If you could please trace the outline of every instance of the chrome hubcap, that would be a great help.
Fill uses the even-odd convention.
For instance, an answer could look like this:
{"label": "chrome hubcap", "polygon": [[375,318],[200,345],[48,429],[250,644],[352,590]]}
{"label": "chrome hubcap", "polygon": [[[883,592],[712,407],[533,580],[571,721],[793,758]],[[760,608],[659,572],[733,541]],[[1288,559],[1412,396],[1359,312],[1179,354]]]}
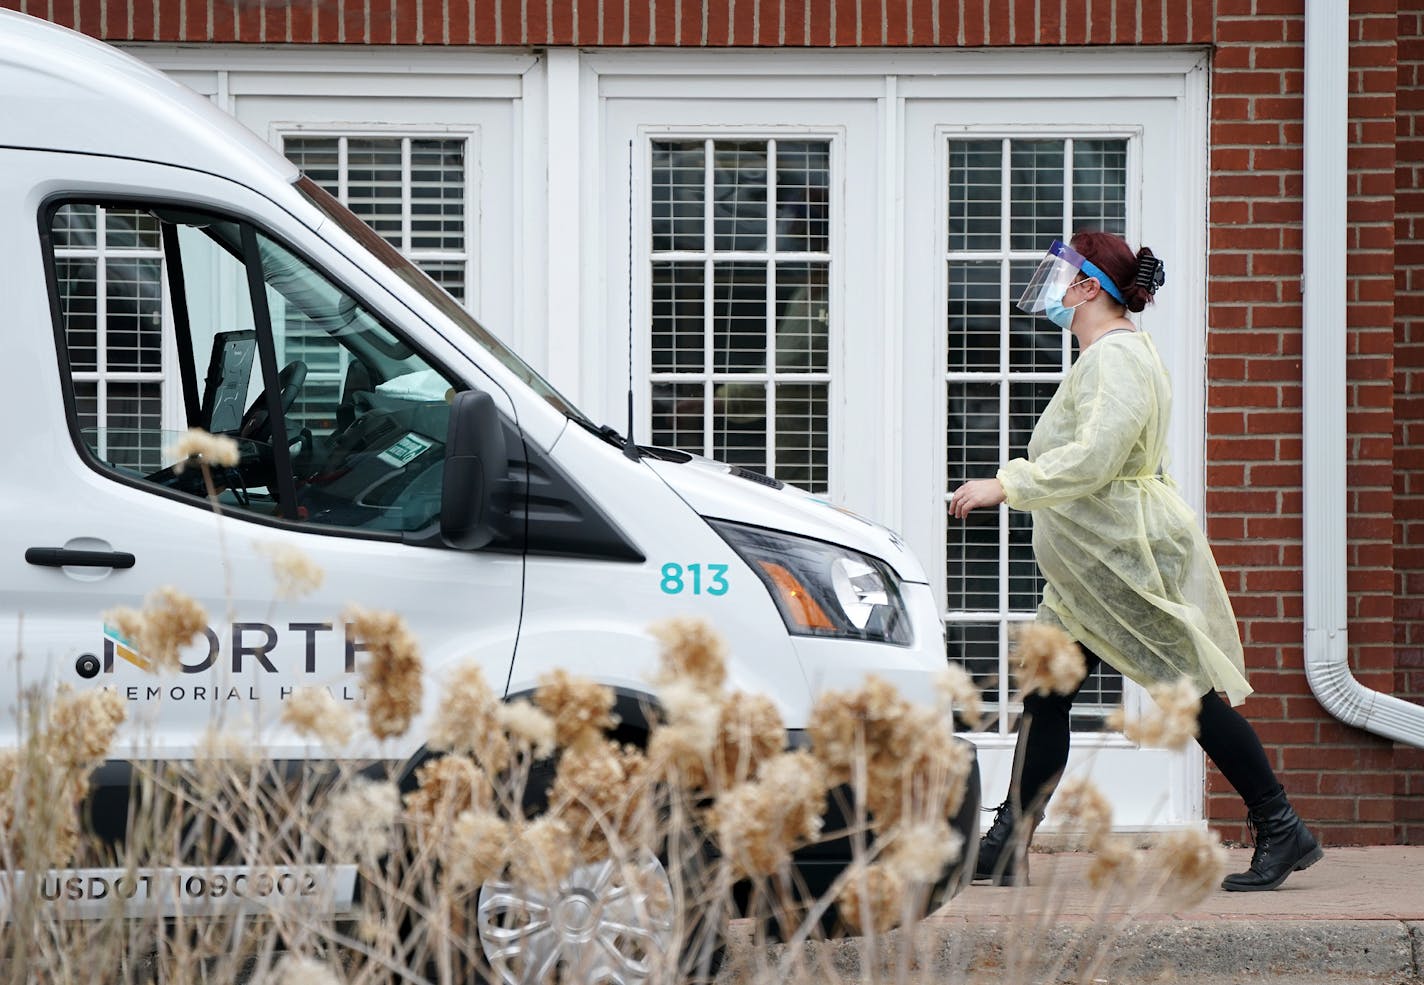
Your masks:
{"label": "chrome hubcap", "polygon": [[617,985],[641,985],[665,977],[674,936],[671,882],[659,859],[649,853],[632,863],[599,862],[575,868],[554,894],[502,881],[490,881],[481,888],[477,905],[478,929],[484,957],[501,981],[509,985],[533,985],[571,981]]}

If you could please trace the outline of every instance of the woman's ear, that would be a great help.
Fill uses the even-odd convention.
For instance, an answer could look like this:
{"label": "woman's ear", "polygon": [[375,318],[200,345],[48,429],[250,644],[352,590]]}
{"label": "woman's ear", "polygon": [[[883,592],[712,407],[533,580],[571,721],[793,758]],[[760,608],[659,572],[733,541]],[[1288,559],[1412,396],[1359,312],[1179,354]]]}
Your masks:
{"label": "woman's ear", "polygon": [[1079,283],[1083,294],[1083,300],[1086,302],[1096,299],[1099,295],[1103,293],[1100,280],[1091,276]]}

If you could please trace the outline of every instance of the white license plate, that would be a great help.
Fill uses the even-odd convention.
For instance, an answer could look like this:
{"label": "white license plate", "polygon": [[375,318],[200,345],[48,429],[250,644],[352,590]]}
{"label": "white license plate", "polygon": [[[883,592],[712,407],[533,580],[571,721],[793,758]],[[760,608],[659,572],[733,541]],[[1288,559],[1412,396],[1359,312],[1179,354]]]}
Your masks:
{"label": "white license plate", "polygon": [[57,920],[94,919],[113,915],[117,910],[127,917],[207,916],[262,913],[300,906],[304,911],[337,914],[350,913],[353,908],[356,868],[355,864],[292,866],[230,866],[135,869],[112,868],[52,870],[36,875],[20,872],[0,875],[0,920],[10,922],[14,908],[13,900],[32,893],[37,907],[51,911]]}

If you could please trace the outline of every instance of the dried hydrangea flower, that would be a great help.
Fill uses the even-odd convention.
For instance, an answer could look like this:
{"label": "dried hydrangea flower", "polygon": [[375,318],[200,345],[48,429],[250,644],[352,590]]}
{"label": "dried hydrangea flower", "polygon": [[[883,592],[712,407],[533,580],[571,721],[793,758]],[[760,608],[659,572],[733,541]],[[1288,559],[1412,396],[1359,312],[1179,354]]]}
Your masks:
{"label": "dried hydrangea flower", "polygon": [[554,752],[556,741],[556,732],[554,720],[527,700],[522,699],[513,702],[501,703],[496,708],[496,718],[500,725],[512,738],[527,745],[536,758],[546,758]]}
{"label": "dried hydrangea flower", "polygon": [[1198,735],[1201,694],[1197,686],[1188,678],[1183,677],[1172,683],[1150,685],[1148,691],[1154,702],[1154,708],[1140,718],[1128,719],[1125,707],[1119,707],[1109,716],[1107,724],[1110,729],[1121,731],[1130,740],[1145,746],[1180,750]]}
{"label": "dried hydrangea flower", "polygon": [[858,790],[878,827],[885,829],[903,821],[934,819],[953,813],[961,803],[972,764],[972,754],[968,745],[954,736],[950,720],[937,711],[909,703],[890,682],[870,675],[858,691],[824,693],[816,701],[808,728],[815,757],[826,765],[833,783],[846,783],[863,776],[866,789]]}
{"label": "dried hydrangea flower", "polygon": [[293,600],[304,597],[319,589],[324,581],[324,570],[304,552],[295,546],[279,543],[265,543],[258,546],[258,552],[268,557],[271,563],[276,586],[275,594],[278,599]]}
{"label": "dried hydrangea flower", "polygon": [[324,813],[325,829],[331,848],[338,856],[370,862],[391,851],[395,822],[400,809],[401,800],[398,788],[390,781],[375,781],[358,776],[352,778],[345,786],[327,799]]}
{"label": "dried hydrangea flower", "polygon": [[48,731],[53,756],[63,768],[85,774],[101,765],[107,757],[119,727],[127,716],[127,703],[118,692],[105,687],[77,692],[62,684],[56,691],[49,708]]}
{"label": "dried hydrangea flower", "polygon": [[936,676],[935,685],[943,710],[951,715],[956,711],[970,729],[978,729],[983,722],[982,693],[970,674],[960,665],[951,663]]}
{"label": "dried hydrangea flower", "polygon": [[726,679],[726,646],[722,639],[705,620],[689,617],[674,617],[650,626],[650,632],[662,645],[659,671],[655,679],[655,683],[686,682],[701,690],[716,691],[722,688]]}
{"label": "dried hydrangea flower", "polygon": [[1086,676],[1086,662],[1077,644],[1057,627],[1040,623],[1029,623],[1020,628],[1015,637],[1016,674],[1020,688],[1026,693],[1072,695]]}
{"label": "dried hydrangea flower", "polygon": [[372,735],[379,739],[398,737],[407,731],[420,706],[422,694],[422,663],[417,644],[402,618],[393,613],[366,610],[352,606],[344,615],[349,635],[360,639],[368,652],[361,669],[368,725]]}
{"label": "dried hydrangea flower", "polygon": [[1098,889],[1126,885],[1134,881],[1137,871],[1138,854],[1122,839],[1103,836],[1093,849],[1093,857],[1087,873],[1089,884]]}
{"label": "dried hydrangea flower", "polygon": [[1200,829],[1190,828],[1172,832],[1155,844],[1149,855],[1148,866],[1164,883],[1160,898],[1174,909],[1187,909],[1200,903],[1216,890],[1224,875],[1228,856],[1214,833]]}
{"label": "dried hydrangea flower", "polygon": [[466,810],[457,815],[447,837],[440,846],[440,860],[452,890],[459,895],[477,891],[483,884],[499,875],[507,862],[512,834],[509,824],[493,812],[481,810]]}
{"label": "dried hydrangea flower", "polygon": [[233,467],[240,463],[240,454],[237,442],[229,436],[212,434],[201,428],[189,428],[174,444],[165,449],[165,453],[171,458],[176,460],[173,469],[175,473],[181,473],[194,457],[200,459],[199,465]]}
{"label": "dried hydrangea flower", "polygon": [[527,885],[548,892],[556,891],[573,870],[577,862],[572,832],[562,818],[546,814],[521,827],[510,848],[508,877],[514,884]]}
{"label": "dried hydrangea flower", "polygon": [[283,703],[281,720],[304,738],[315,738],[332,748],[344,746],[351,738],[356,728],[355,717],[345,703],[338,701],[325,687],[297,687]]}
{"label": "dried hydrangea flower", "polygon": [[917,822],[896,829],[890,837],[889,846],[882,857],[882,864],[909,883],[932,884],[939,880],[946,867],[959,858],[963,847],[963,837],[951,828],[947,820],[931,820]]}
{"label": "dried hydrangea flower", "polygon": [[717,781],[724,790],[754,775],[763,762],[782,752],[786,745],[786,732],[783,722],[774,702],[766,695],[735,692],[721,703],[716,741],[712,751]]}
{"label": "dried hydrangea flower", "polygon": [[106,611],[102,616],[103,622],[112,626],[134,646],[140,658],[153,673],[176,672],[182,668],[179,650],[206,632],[208,620],[207,613],[197,601],[169,585],[154,590],[146,599],[142,611],[121,607]]}
{"label": "dried hydrangea flower", "polygon": [[905,899],[906,886],[904,880],[895,872],[886,866],[872,864],[857,872],[845,883],[838,898],[839,914],[848,926],[863,933],[883,933],[892,929],[899,923]]}
{"label": "dried hydrangea flower", "polygon": [[472,809],[485,810],[490,809],[494,801],[493,789],[489,777],[472,759],[463,755],[453,754],[430,759],[416,770],[417,788],[405,795],[406,813],[418,831],[427,837],[441,838],[459,813]]}
{"label": "dried hydrangea flower", "polygon": [[819,837],[826,801],[826,773],[824,768],[804,750],[781,755],[767,762],[757,780],[740,784],[721,793],[708,813],[708,822],[715,834],[719,848],[732,864],[736,874],[764,877],[783,871],[790,865],[792,851]]}
{"label": "dried hydrangea flower", "polygon": [[534,703],[554,720],[556,742],[560,747],[571,748],[601,741],[604,732],[613,728],[618,722],[612,711],[614,695],[611,689],[558,669],[542,676],[534,696]]}
{"label": "dried hydrangea flower", "polygon": [[620,747],[612,742],[601,741],[570,748],[563,753],[550,794],[550,812],[559,815],[572,833],[581,858],[595,858],[608,854],[610,836],[621,842],[635,840],[637,823],[650,820],[646,807],[648,764],[641,751],[631,746]]}
{"label": "dried hydrangea flower", "polygon": [[273,972],[274,985],[341,985],[341,980],[328,964],[309,957],[284,955],[275,966]]}
{"label": "dried hydrangea flower", "polygon": [[1097,851],[1106,843],[1112,829],[1112,812],[1111,805],[1098,787],[1088,778],[1073,778],[1063,783],[1054,798],[1055,812],[1064,827],[1082,832],[1083,842],[1090,850]]}
{"label": "dried hydrangea flower", "polygon": [[471,755],[488,771],[497,772],[509,766],[511,751],[507,735],[497,715],[498,699],[488,684],[480,666],[471,662],[455,667],[442,684],[440,702],[429,730],[428,743],[435,750],[457,752]]}

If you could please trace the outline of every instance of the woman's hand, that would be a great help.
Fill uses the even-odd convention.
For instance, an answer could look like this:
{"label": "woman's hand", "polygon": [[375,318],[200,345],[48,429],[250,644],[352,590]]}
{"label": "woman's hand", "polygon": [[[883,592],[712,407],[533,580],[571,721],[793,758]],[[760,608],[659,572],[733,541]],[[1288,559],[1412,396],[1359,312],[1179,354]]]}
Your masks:
{"label": "woman's hand", "polygon": [[958,519],[965,519],[972,510],[982,507],[994,507],[1005,501],[1006,495],[1001,482],[996,478],[971,480],[963,484],[951,493],[948,504],[949,514]]}

